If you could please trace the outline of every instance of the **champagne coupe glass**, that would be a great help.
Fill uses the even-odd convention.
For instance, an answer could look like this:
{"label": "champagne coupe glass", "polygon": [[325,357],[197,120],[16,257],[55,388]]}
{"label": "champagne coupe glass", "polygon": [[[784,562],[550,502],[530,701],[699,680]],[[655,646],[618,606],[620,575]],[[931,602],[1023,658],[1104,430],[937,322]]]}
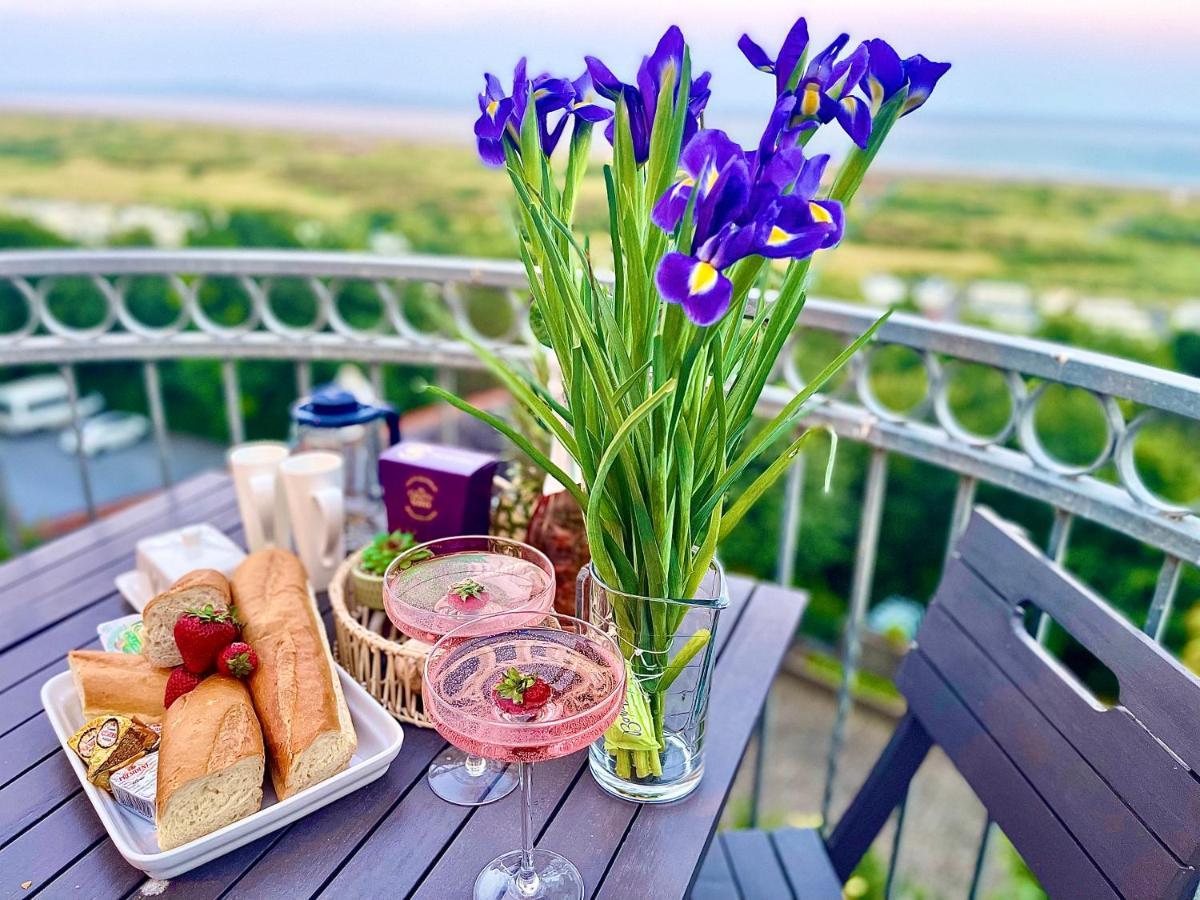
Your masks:
{"label": "champagne coupe glass", "polygon": [[520,764],[522,847],[495,858],[477,877],[474,900],[582,900],[583,880],[575,865],[558,853],[533,847],[531,783],[533,762],[562,757],[586,748],[615,722],[625,698],[626,666],[615,642],[597,627],[574,617],[550,614],[534,622],[514,627],[477,620],[451,631],[436,643],[425,664],[423,690],[427,711],[440,734],[457,747],[488,758]]}
{"label": "champagne coupe glass", "polygon": [[[464,633],[482,634],[491,628],[504,630],[539,620],[552,608],[555,587],[554,570],[548,559],[538,550],[517,541],[483,535],[449,537],[417,545],[392,561],[384,574],[384,601],[388,616],[397,629],[413,639],[431,644],[453,629],[465,629]],[[451,748],[436,757],[427,771],[430,787],[441,798],[456,805],[475,806],[495,801],[513,791],[519,783],[519,773],[507,764]]]}

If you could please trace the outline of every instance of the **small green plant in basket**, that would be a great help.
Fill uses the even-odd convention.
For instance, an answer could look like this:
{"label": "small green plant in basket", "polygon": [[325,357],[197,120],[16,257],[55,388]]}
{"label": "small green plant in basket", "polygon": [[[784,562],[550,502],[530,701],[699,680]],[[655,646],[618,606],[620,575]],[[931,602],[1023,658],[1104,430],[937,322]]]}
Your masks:
{"label": "small green plant in basket", "polygon": [[355,600],[361,605],[376,609],[383,609],[383,578],[390,563],[397,557],[414,547],[417,542],[413,533],[398,530],[390,533],[380,533],[362,551],[360,559],[353,571],[354,591]]}

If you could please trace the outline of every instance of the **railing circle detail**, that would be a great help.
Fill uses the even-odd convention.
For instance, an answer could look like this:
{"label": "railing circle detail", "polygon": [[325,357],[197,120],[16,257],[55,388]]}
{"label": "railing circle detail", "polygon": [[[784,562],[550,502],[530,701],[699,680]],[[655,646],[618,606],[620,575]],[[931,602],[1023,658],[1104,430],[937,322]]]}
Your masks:
{"label": "railing circle detail", "polygon": [[[49,293],[56,279],[51,277],[45,279],[35,286],[29,285],[34,306],[41,324],[52,334],[74,342],[82,342],[92,340],[110,331],[117,318],[117,312],[109,296],[102,289],[99,295],[103,298],[105,310],[102,319],[94,325],[84,328],[78,328],[65,324],[54,315],[49,306]],[[94,285],[99,276],[93,275],[91,279]]]}
{"label": "railing circle detail", "polygon": [[1054,382],[1040,382],[1027,396],[1018,418],[1017,435],[1021,448],[1040,468],[1065,476],[1075,476],[1092,474],[1108,462],[1125,427],[1124,418],[1114,398],[1094,391],[1086,391],[1099,402],[1105,425],[1105,437],[1102,449],[1092,462],[1081,464],[1070,464],[1058,459],[1045,448],[1037,432],[1035,416],[1038,403],[1045,392]]}
{"label": "railing circle detail", "polygon": [[1115,466],[1122,485],[1139,502],[1165,515],[1173,517],[1182,517],[1194,514],[1198,511],[1191,505],[1172,502],[1160,496],[1146,485],[1137,468],[1135,454],[1136,439],[1143,428],[1152,422],[1164,418],[1162,411],[1150,409],[1144,411],[1134,418],[1125,429],[1118,440],[1114,456]]}
{"label": "railing circle detail", "polygon": [[919,354],[926,377],[926,389],[921,399],[913,406],[904,410],[896,410],[889,407],[878,398],[870,382],[871,376],[871,361],[878,352],[886,348],[896,346],[906,346],[901,344],[873,344],[862,351],[853,361],[854,384],[859,401],[871,412],[883,420],[899,423],[921,420],[929,410],[937,374],[930,367],[930,354]]}
{"label": "railing circle detail", "polygon": [[931,390],[934,415],[940,426],[951,436],[969,446],[982,447],[1004,443],[1016,429],[1028,392],[1024,381],[1019,374],[1010,370],[991,369],[1002,373],[1009,396],[1009,414],[1002,427],[992,434],[981,434],[965,426],[958,418],[951,407],[949,397],[950,380],[947,369],[960,364],[958,360],[951,360],[947,366],[931,354],[928,363],[935,379]]}

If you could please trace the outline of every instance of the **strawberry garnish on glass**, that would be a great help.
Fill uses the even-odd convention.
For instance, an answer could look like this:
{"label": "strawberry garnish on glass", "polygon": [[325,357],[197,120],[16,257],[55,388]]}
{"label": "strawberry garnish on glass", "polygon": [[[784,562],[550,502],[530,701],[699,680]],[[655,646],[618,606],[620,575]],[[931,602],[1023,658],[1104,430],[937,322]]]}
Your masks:
{"label": "strawberry garnish on glass", "polygon": [[463,611],[477,611],[485,607],[492,599],[483,584],[473,578],[467,578],[454,584],[447,590],[446,599],[453,607]]}
{"label": "strawberry garnish on glass", "polygon": [[511,715],[528,715],[536,712],[553,698],[552,687],[535,674],[525,674],[513,666],[505,672],[504,678],[493,687],[493,696],[497,705],[502,711]]}

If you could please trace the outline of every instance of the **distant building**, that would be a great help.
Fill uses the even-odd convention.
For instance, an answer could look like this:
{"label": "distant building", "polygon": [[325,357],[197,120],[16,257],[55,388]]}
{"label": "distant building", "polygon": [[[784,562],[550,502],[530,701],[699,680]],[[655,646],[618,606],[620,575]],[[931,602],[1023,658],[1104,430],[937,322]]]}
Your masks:
{"label": "distant building", "polygon": [[1170,319],[1170,327],[1175,331],[1183,331],[1200,332],[1200,299],[1190,299],[1181,302],[1172,312]]}
{"label": "distant building", "polygon": [[1125,298],[1084,297],[1079,299],[1074,306],[1074,315],[1080,321],[1099,330],[1118,332],[1126,336],[1137,339],[1153,339],[1159,337],[1161,329],[1156,323],[1153,312]]}
{"label": "distant building", "polygon": [[861,281],[860,286],[863,297],[870,304],[877,306],[892,306],[900,303],[908,297],[908,286],[904,280],[894,275],[878,273],[866,276]]}
{"label": "distant building", "polygon": [[931,318],[938,319],[948,317],[955,302],[957,294],[954,284],[944,278],[936,277],[928,277],[918,282],[913,288],[912,293],[915,304],[922,312]]}
{"label": "distant building", "polygon": [[1069,290],[1060,288],[1046,291],[1039,295],[1036,302],[1037,307],[1043,316],[1056,317],[1068,314],[1075,302],[1075,294]]}
{"label": "distant building", "polygon": [[1034,304],[1033,292],[1026,286],[1019,283],[987,280],[974,282],[967,287],[964,295],[966,312],[975,318],[983,320],[1003,331],[1025,334],[1034,332],[1041,321]]}

